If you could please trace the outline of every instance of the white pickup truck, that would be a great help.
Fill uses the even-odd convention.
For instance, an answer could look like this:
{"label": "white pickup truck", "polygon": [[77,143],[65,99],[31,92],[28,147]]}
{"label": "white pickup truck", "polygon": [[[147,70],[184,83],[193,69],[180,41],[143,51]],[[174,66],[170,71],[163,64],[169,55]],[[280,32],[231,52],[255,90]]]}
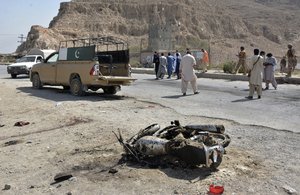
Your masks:
{"label": "white pickup truck", "polygon": [[31,69],[33,65],[39,63],[43,62],[43,59],[47,58],[51,53],[55,52],[55,50],[42,50],[35,48],[33,49],[32,49],[24,56],[23,57],[16,60],[16,63],[11,64],[7,66],[7,70],[8,74],[11,74],[11,77],[14,78],[21,74],[25,74],[29,75]]}

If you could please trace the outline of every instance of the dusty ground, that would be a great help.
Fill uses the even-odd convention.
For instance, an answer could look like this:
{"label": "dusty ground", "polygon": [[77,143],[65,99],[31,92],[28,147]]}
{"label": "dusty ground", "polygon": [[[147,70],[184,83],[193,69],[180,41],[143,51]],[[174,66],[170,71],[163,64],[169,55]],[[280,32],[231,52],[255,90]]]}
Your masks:
{"label": "dusty ground", "polygon": [[[0,79],[0,190],[0,194],[207,194],[208,185],[215,180],[220,180],[225,186],[225,194],[276,194],[299,193],[299,172],[300,138],[299,134],[255,126],[245,126],[230,121],[207,118],[180,115],[170,108],[147,102],[138,101],[132,97],[124,97],[121,93],[115,96],[105,96],[101,94],[91,94],[85,97],[74,97],[60,89],[51,89],[35,90],[31,89],[28,79]],[[169,167],[150,168],[138,164],[121,162],[122,149],[112,132],[120,130],[125,137],[129,137],[141,129],[153,123],[159,123],[163,128],[173,119],[179,119],[182,124],[223,124],[232,139],[222,163],[218,171],[214,172],[204,168],[188,169]],[[58,183],[53,183],[55,174],[66,172],[74,175],[71,179]],[[17,121],[26,121],[31,123],[21,127],[13,126]],[[108,172],[112,168],[118,171],[114,174]]]}

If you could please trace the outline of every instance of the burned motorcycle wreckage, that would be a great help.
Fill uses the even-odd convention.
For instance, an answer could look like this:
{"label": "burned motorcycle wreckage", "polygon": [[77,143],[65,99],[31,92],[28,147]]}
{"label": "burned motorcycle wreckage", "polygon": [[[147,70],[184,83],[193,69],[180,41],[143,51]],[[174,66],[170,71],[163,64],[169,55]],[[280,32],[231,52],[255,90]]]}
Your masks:
{"label": "burned motorcycle wreckage", "polygon": [[150,159],[163,159],[164,162],[168,162],[175,164],[190,166],[197,166],[204,165],[207,167],[216,168],[220,165],[225,149],[230,143],[230,139],[229,135],[225,134],[225,129],[223,125],[191,125],[181,126],[180,122],[176,120],[171,122],[171,125],[161,129],[158,124],[153,124],[141,130],[135,135],[126,141],[125,142],[120,132],[119,135],[115,134],[118,140],[123,147],[125,152],[125,155],[131,159],[135,159],[139,162],[150,162]]}

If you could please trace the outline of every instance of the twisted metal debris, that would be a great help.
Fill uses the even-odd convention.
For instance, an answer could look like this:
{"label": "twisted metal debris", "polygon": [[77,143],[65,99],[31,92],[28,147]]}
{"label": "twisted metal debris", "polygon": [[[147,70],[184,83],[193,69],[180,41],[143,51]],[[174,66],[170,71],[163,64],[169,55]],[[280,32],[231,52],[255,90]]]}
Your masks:
{"label": "twisted metal debris", "polygon": [[221,164],[223,155],[226,147],[230,144],[230,139],[229,135],[225,134],[225,129],[223,125],[191,125],[183,126],[177,121],[172,121],[170,126],[161,129],[158,124],[153,124],[141,130],[135,135],[126,141],[125,142],[120,132],[119,135],[115,134],[118,140],[123,147],[126,155],[139,162],[144,162],[149,163],[151,159],[161,159],[166,160],[174,164],[178,164],[190,166],[197,166],[204,165],[207,167],[216,168]]}

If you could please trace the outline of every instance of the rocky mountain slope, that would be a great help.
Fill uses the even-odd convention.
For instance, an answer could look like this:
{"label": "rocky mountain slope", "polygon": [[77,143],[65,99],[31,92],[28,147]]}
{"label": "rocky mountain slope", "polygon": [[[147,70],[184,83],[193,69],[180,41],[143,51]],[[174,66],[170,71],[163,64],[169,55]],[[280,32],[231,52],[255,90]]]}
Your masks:
{"label": "rocky mountain slope", "polygon": [[16,52],[22,52],[34,47],[58,49],[60,40],[87,37],[109,35],[117,36],[129,41],[132,51],[139,51],[141,43],[141,41],[148,41],[149,26],[159,24],[162,26],[165,24],[171,24],[173,29],[170,36],[174,37],[174,49],[184,50],[185,47],[198,48],[203,47],[210,50],[212,63],[217,64],[234,58],[240,46],[245,46],[250,56],[253,48],[259,48],[271,52],[277,56],[281,56],[285,54],[287,44],[292,43],[296,48],[300,48],[300,0],[238,0],[179,0],[175,1],[167,0],[164,1],[156,0],[149,1],[145,0],[73,0],[70,2],[61,3],[58,15],[54,17],[47,28],[39,26],[33,26],[27,36],[27,41],[18,48]]}

